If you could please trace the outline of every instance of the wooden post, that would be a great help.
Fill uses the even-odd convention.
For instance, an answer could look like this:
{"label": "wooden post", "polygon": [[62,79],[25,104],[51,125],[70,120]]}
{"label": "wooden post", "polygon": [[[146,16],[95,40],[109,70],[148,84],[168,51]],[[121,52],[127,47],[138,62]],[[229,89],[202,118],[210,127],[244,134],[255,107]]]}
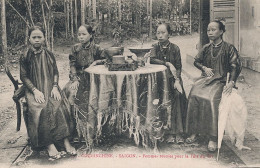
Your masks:
{"label": "wooden post", "polygon": [[2,35],[2,45],[3,55],[6,60],[7,60],[7,39],[6,24],[6,15],[5,4],[5,0],[1,0],[1,19]]}
{"label": "wooden post", "polygon": [[200,47],[201,47],[206,44],[210,42],[209,41],[207,34],[207,27],[210,21],[210,1],[206,0],[201,0],[199,1],[200,3],[200,18],[199,16],[200,20],[199,24],[200,26]]}

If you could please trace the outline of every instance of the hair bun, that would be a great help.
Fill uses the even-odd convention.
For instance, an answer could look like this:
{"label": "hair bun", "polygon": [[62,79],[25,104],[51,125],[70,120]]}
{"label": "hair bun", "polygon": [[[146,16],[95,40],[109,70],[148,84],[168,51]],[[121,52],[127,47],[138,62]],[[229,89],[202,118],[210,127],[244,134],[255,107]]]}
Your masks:
{"label": "hair bun", "polygon": [[224,17],[220,18],[219,18],[215,20],[221,22],[225,27],[226,23],[226,20]]}
{"label": "hair bun", "polygon": [[34,25],[36,26],[41,27],[43,27],[42,23],[38,22]]}

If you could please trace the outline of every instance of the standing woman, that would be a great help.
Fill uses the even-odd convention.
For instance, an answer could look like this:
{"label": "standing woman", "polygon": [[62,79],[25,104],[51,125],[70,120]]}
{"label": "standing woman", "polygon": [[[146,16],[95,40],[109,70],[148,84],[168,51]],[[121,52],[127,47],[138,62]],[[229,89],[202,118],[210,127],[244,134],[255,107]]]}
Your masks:
{"label": "standing woman", "polygon": [[186,111],[186,107],[187,101],[185,93],[181,76],[182,67],[180,51],[179,47],[169,41],[169,37],[171,32],[169,24],[160,24],[157,29],[157,33],[156,35],[159,42],[153,45],[151,52],[151,61],[150,59],[151,64],[159,64],[167,66],[167,74],[169,82],[169,87],[172,111],[170,116],[169,114],[167,123],[168,129],[166,132],[166,141],[169,143],[175,143],[175,142],[179,144],[184,142],[183,136],[184,128],[184,123]]}
{"label": "standing woman", "polygon": [[[209,140],[208,146],[208,150],[212,152],[216,150],[217,146],[218,124],[218,109],[221,98],[222,92],[229,94],[231,93],[236,81],[238,76],[241,71],[241,66],[237,49],[233,45],[223,41],[223,34],[225,31],[225,26],[222,21],[217,20],[209,23],[207,33],[209,40],[210,38],[211,43],[207,44],[203,47],[195,58],[194,65],[202,71],[202,77],[195,82],[191,90],[188,101],[188,105],[186,123],[186,131],[190,136],[186,140],[187,143],[192,143],[196,141],[199,134],[208,136]],[[230,74],[229,83],[224,87],[227,76],[228,71]]]}
{"label": "standing woman", "polygon": [[72,147],[68,139],[73,126],[70,120],[70,111],[66,103],[65,98],[61,93],[58,84],[59,75],[55,58],[52,52],[43,47],[45,39],[45,31],[39,26],[35,26],[29,29],[29,39],[30,45],[25,54],[20,57],[20,77],[26,89],[25,93],[25,97],[28,104],[28,134],[33,148],[43,147],[47,147],[47,149],[50,159],[58,159],[61,157],[55,145],[62,141],[64,144],[66,151],[70,154],[75,155],[76,151],[74,147]]}

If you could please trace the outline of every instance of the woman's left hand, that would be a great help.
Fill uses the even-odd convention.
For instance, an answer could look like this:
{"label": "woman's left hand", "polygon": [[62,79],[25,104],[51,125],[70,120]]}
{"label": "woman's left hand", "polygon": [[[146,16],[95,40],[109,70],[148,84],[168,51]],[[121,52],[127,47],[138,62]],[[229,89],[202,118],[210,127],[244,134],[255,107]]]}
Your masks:
{"label": "woman's left hand", "polygon": [[230,94],[232,93],[232,89],[234,86],[234,82],[230,82],[225,86],[224,87],[223,94],[231,95]]}
{"label": "woman's left hand", "polygon": [[57,87],[55,86],[54,86],[51,92],[51,98],[52,96],[55,100],[60,101],[61,100],[61,96],[59,91]]}
{"label": "woman's left hand", "polygon": [[174,88],[177,89],[181,94],[182,92],[182,88],[180,82],[180,80],[178,78],[176,81],[175,79]]}

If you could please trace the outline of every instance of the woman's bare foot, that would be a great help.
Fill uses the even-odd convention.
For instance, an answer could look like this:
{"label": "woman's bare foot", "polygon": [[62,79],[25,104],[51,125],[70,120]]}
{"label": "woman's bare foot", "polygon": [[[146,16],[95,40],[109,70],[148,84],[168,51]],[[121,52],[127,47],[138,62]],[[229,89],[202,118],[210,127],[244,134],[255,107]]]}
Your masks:
{"label": "woman's bare foot", "polygon": [[167,139],[166,140],[167,143],[175,143],[176,140],[174,136],[173,135],[169,135]]}
{"label": "woman's bare foot", "polygon": [[176,143],[179,144],[183,144],[184,143],[184,139],[183,139],[182,135],[178,134],[176,136]]}
{"label": "woman's bare foot", "polygon": [[64,144],[66,151],[69,155],[73,155],[73,156],[77,155],[77,153],[76,149],[72,146],[71,145],[68,139],[69,138],[65,138],[64,140]]}
{"label": "woman's bare foot", "polygon": [[196,134],[193,134],[187,138],[186,141],[187,144],[191,144],[195,142],[197,139],[197,138]]}
{"label": "woman's bare foot", "polygon": [[47,149],[50,161],[51,160],[56,160],[61,158],[60,153],[61,152],[58,152],[54,144],[51,144],[47,146]]}
{"label": "woman's bare foot", "polygon": [[217,142],[210,140],[208,144],[208,150],[211,152],[215,152],[217,148]]}

